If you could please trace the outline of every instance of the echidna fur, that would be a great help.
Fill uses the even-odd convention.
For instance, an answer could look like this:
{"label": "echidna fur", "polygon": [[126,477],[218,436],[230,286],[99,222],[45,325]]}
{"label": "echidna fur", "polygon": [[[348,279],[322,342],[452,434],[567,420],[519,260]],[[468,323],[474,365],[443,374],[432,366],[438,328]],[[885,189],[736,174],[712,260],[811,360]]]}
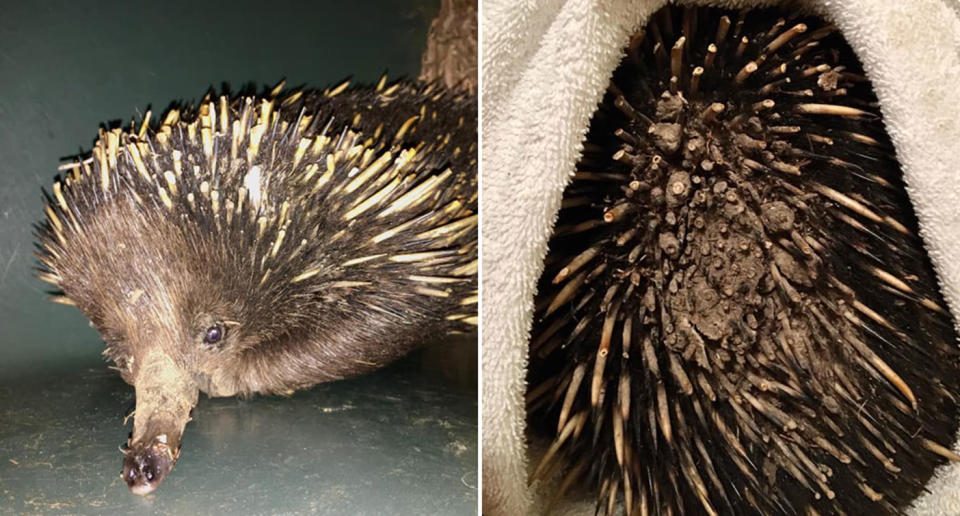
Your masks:
{"label": "echidna fur", "polygon": [[[199,391],[215,396],[288,393],[322,382],[349,377],[382,367],[435,335],[469,329],[477,325],[477,162],[475,97],[433,85],[404,81],[387,84],[385,77],[376,86],[349,88],[347,83],[327,90],[282,91],[281,85],[261,96],[207,95],[198,105],[169,110],[156,126],[149,115],[129,128],[102,129],[91,153],[66,166],[46,198],[47,219],[39,228],[40,277],[63,290],[53,299],[82,309],[106,342],[105,354],[137,392],[134,431],[128,445],[124,476],[134,493],[147,493],[157,486],[179,455],[180,436]],[[209,329],[218,328],[219,342],[209,343]]]}
{"label": "echidna fur", "polygon": [[578,170],[566,191],[540,284],[530,354],[528,404],[532,419],[554,436],[532,479],[562,469],[560,495],[583,478],[597,491],[597,512],[609,515],[622,505],[625,514],[895,514],[904,509],[945,459],[960,459],[950,449],[957,427],[957,395],[960,389],[956,331],[940,295],[874,94],[856,57],[834,26],[796,12],[665,7],[631,43],[592,122]]}

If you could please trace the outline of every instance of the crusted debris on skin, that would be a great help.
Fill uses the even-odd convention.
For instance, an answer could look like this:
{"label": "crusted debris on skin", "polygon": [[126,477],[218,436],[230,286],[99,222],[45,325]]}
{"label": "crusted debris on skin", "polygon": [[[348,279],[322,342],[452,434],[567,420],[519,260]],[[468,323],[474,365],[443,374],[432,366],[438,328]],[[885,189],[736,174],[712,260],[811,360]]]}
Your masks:
{"label": "crusted debris on skin", "polygon": [[87,315],[106,343],[104,354],[137,393],[134,429],[124,458],[124,478],[134,493],[145,494],[157,488],[180,454],[180,438],[200,391],[212,396],[280,394],[368,372],[397,359],[435,334],[469,331],[477,325],[477,157],[475,97],[430,84],[406,81],[388,82],[385,77],[372,87],[352,87],[346,82],[325,90],[283,90],[282,84],[261,95],[206,95],[199,104],[173,108],[156,120],[149,113],[126,128],[101,129],[91,153],[61,167],[63,174],[45,194],[47,219],[38,227],[39,278],[58,287],[52,301],[76,306]]}
{"label": "crusted debris on skin", "polygon": [[939,293],[875,97],[857,59],[833,25],[793,12],[668,7],[660,11],[631,43],[594,118],[577,171],[565,194],[540,285],[530,351],[528,406],[535,425],[552,434],[552,443],[530,476],[533,482],[559,467],[565,471],[554,501],[581,479],[597,489],[597,512],[635,514],[898,514],[919,493],[939,463],[960,459],[950,449],[955,435],[960,374],[954,326]]}

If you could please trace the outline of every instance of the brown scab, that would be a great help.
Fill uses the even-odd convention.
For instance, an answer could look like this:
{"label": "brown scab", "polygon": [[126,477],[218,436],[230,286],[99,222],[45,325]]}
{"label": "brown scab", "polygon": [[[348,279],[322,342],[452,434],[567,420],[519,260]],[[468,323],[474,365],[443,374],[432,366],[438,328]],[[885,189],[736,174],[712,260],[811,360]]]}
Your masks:
{"label": "brown scab", "polygon": [[761,206],[761,219],[765,228],[774,233],[788,232],[793,229],[795,218],[794,212],[784,201],[772,201]]}
{"label": "brown scab", "polygon": [[654,144],[661,150],[668,155],[676,153],[680,147],[682,139],[682,125],[675,123],[655,123],[650,126],[648,133],[652,136]]}
{"label": "brown scab", "polygon": [[679,242],[677,238],[673,233],[668,232],[664,232],[659,235],[659,246],[668,256],[675,258],[679,253]]}

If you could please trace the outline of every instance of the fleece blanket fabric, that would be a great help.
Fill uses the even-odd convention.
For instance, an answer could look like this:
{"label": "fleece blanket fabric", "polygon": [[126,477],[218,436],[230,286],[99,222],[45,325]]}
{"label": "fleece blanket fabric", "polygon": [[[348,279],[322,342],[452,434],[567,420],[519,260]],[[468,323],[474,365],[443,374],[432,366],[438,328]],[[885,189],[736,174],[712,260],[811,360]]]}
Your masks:
{"label": "fleece blanket fabric", "polygon": [[[483,224],[482,230],[483,492],[484,513],[490,516],[530,514],[534,496],[527,487],[527,452],[524,439],[525,419],[524,395],[527,345],[536,286],[564,188],[572,174],[593,113],[630,37],[667,0],[485,0],[483,4],[482,86]],[[938,274],[944,296],[956,321],[960,312],[960,177],[955,164],[960,138],[960,27],[958,0],[806,0],[801,4],[835,23],[858,54],[875,89],[921,225],[921,234]],[[909,512],[914,515],[960,514],[960,464],[948,464],[939,470]],[[696,3],[728,7],[770,6],[777,1],[741,0],[700,1]]]}

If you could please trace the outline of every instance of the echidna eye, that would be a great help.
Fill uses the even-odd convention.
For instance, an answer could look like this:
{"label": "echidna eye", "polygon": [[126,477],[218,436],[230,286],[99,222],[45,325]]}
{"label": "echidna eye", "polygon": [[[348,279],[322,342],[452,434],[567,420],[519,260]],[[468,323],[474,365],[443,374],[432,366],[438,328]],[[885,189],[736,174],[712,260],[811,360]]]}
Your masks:
{"label": "echidna eye", "polygon": [[222,340],[225,333],[224,327],[220,324],[217,324],[206,329],[203,340],[204,344],[210,345],[214,345],[218,343]]}

